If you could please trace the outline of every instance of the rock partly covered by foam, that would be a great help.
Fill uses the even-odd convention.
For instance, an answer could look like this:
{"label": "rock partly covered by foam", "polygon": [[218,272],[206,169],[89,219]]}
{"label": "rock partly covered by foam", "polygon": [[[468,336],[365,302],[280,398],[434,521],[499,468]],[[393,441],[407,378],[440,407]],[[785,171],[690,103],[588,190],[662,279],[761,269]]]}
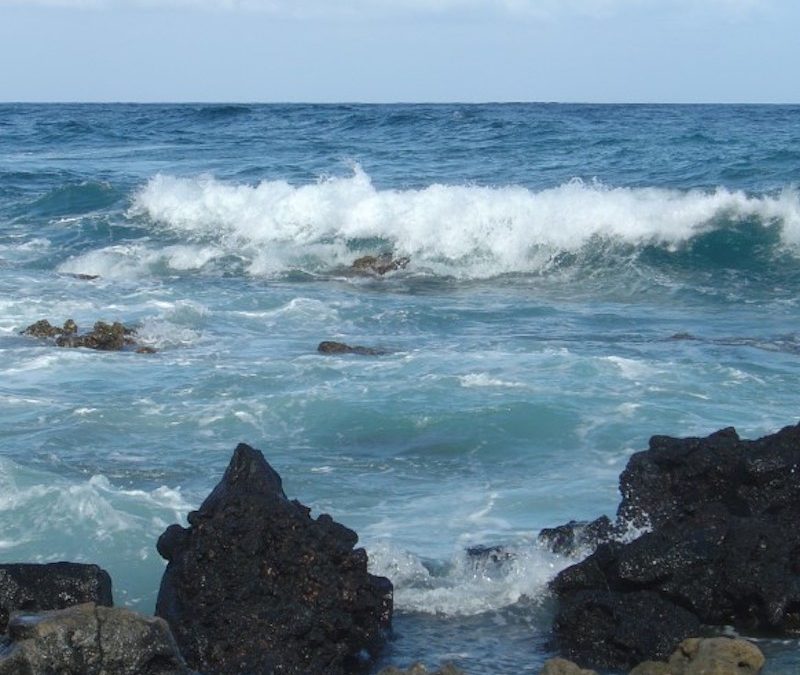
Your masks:
{"label": "rock partly covered by foam", "polygon": [[159,618],[143,616],[128,609],[103,607],[90,603],[63,609],[32,614],[20,612],[12,614],[8,626],[8,634],[0,654],[0,675],[36,675],[40,674],[81,675],[187,675],[191,673],[182,659],[166,622]]}
{"label": "rock partly covered by foam", "polygon": [[357,535],[325,514],[313,520],[307,507],[285,496],[280,478],[259,451],[240,443],[222,479],[198,510],[188,514],[189,528],[171,525],[158,540],[158,552],[169,561],[158,596],[156,614],[167,620],[189,665],[206,673],[324,673],[331,675],[349,672],[377,652],[390,625],[392,609],[392,585],[387,579],[368,574],[365,549],[355,547]]}
{"label": "rock partly covered by foam", "polygon": [[560,602],[553,628],[562,653],[580,663],[613,668],[629,667],[642,660],[667,658],[671,646],[696,633],[699,624],[728,625],[775,634],[794,633],[800,628],[800,530],[796,525],[800,516],[800,425],[754,441],[741,440],[733,429],[724,429],[705,438],[674,439],[658,435],[651,440],[649,450],[632,456],[621,478],[622,501],[616,527],[625,522],[652,526],[652,530],[629,542],[612,540],[598,545],[592,556],[560,572],[551,585]]}
{"label": "rock partly covered by foam", "polygon": [[48,320],[42,319],[27,327],[22,334],[43,339],[53,340],[58,347],[74,348],[81,347],[102,351],[117,351],[129,348],[135,349],[140,353],[151,353],[155,351],[152,347],[138,346],[135,336],[135,330],[119,322],[107,323],[103,321],[96,321],[92,330],[81,334],[75,321],[69,318],[61,328],[51,325]]}
{"label": "rock partly covered by foam", "polygon": [[16,610],[35,611],[58,609],[89,602],[107,606],[112,606],[112,583],[108,573],[96,565],[67,562],[44,564],[20,563],[10,564],[0,564],[0,632],[5,631],[10,614]]}
{"label": "rock partly covered by foam", "polygon": [[394,258],[392,254],[387,251],[376,256],[372,255],[366,255],[358,258],[351,264],[351,271],[361,274],[378,275],[384,275],[392,271],[405,268],[410,263],[410,258],[405,256]]}

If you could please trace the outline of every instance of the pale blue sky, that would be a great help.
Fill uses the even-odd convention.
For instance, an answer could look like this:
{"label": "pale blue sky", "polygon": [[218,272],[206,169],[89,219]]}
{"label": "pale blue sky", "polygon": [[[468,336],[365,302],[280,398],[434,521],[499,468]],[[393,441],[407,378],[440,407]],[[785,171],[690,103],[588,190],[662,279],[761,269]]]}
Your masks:
{"label": "pale blue sky", "polygon": [[800,0],[0,0],[0,101],[349,101],[372,102],[422,101],[748,102],[800,102]]}

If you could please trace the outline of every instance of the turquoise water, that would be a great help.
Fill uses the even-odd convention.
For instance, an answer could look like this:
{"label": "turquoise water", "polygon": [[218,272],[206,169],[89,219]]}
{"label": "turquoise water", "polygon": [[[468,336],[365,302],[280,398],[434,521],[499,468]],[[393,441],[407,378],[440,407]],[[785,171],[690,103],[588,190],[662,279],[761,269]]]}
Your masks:
{"label": "turquoise water", "polygon": [[[388,662],[455,660],[470,673],[536,672],[544,659],[551,610],[545,582],[569,562],[537,548],[538,529],[616,510],[618,473],[652,434],[701,435],[731,424],[749,438],[797,421],[800,344],[800,107],[501,105],[382,106],[0,105],[0,556],[5,560],[91,560],[112,572],[116,602],[151,612],[163,566],[153,544],[164,528],[197,506],[218,480],[237,442],[258,446],[283,477],[286,493],[356,529],[376,571],[394,579],[397,632],[386,653]],[[60,350],[18,333],[41,317],[89,328],[97,318],[136,326],[141,341],[158,349],[156,355]],[[410,257],[408,268],[377,278],[354,277],[346,268],[360,255],[385,251]],[[474,564],[463,552],[471,545],[512,547],[516,561],[502,569]],[[381,357],[319,356],[316,345],[330,339],[387,350]],[[769,643],[772,674],[800,668],[795,643]]]}

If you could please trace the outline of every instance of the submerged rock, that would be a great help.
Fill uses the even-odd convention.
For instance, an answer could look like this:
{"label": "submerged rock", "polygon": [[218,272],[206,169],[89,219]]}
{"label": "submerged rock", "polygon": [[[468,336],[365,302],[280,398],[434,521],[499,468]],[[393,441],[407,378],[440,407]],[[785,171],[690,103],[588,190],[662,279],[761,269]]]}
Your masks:
{"label": "submerged rock", "polygon": [[[704,438],[652,437],[649,450],[632,456],[620,479],[622,498],[614,528],[628,522],[653,529],[630,542],[612,541],[600,544],[589,558],[560,572],[551,584],[559,602],[554,628],[562,653],[578,662],[613,668],[629,667],[646,659],[665,660],[668,648],[695,633],[699,625],[733,625],[744,631],[765,631],[776,635],[800,633],[800,531],[796,525],[800,517],[800,426],[794,426],[754,441],[741,440],[733,429],[724,429]],[[653,641],[653,632],[664,638]]]}
{"label": "submerged rock", "polygon": [[90,280],[95,280],[99,278],[99,275],[88,274],[84,273],[67,273],[65,275],[75,279],[87,281]]}
{"label": "submerged rock", "polygon": [[75,675],[190,675],[190,671],[180,655],[166,622],[158,618],[144,616],[125,608],[108,608],[89,603],[64,609],[37,613],[14,613],[8,625],[8,639],[0,654],[0,675],[46,674]]}
{"label": "submerged rock", "polygon": [[344,343],[332,341],[323,341],[318,346],[317,351],[323,354],[354,354],[372,356],[384,355],[388,352],[378,349],[360,346],[351,346]]}
{"label": "submerged rock", "polygon": [[587,549],[594,550],[598,544],[616,537],[621,533],[608,517],[604,515],[591,522],[581,522],[572,520],[565,524],[554,528],[544,528],[539,534],[538,538],[539,542],[555,553],[567,556],[574,556]]}
{"label": "submerged rock", "polygon": [[352,271],[363,274],[378,275],[384,275],[389,272],[404,268],[410,263],[410,258],[406,256],[396,258],[390,253],[386,252],[376,256],[370,255],[363,256],[355,260],[350,267]]}
{"label": "submerged rock", "polygon": [[68,562],[57,562],[48,564],[14,563],[0,564],[0,633],[5,632],[10,614],[16,610],[33,611],[60,609],[87,602],[108,606],[113,604],[111,579],[108,573],[97,565]]}
{"label": "submerged rock", "polygon": [[158,596],[156,614],[167,620],[189,665],[206,673],[324,673],[331,675],[350,672],[378,651],[390,625],[392,610],[392,586],[388,579],[367,573],[367,555],[363,548],[354,548],[359,537],[325,513],[312,520],[308,507],[285,496],[280,478],[259,451],[240,443],[222,479],[198,510],[188,514],[189,528],[171,525],[158,540],[158,552],[169,561]]}

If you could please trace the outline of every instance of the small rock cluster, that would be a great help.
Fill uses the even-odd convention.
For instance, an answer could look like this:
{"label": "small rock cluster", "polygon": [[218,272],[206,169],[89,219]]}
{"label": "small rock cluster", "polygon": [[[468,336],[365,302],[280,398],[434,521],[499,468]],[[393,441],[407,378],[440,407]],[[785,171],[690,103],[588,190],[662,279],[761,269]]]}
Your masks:
{"label": "small rock cluster", "polygon": [[103,321],[97,321],[90,332],[80,334],[76,322],[71,319],[66,320],[61,328],[51,325],[47,319],[42,319],[27,327],[22,334],[43,339],[54,340],[56,345],[60,347],[73,348],[82,347],[102,351],[117,351],[129,348],[135,349],[136,353],[152,353],[156,350],[147,346],[139,346],[134,336],[135,330],[126,326],[119,322],[107,323]]}

